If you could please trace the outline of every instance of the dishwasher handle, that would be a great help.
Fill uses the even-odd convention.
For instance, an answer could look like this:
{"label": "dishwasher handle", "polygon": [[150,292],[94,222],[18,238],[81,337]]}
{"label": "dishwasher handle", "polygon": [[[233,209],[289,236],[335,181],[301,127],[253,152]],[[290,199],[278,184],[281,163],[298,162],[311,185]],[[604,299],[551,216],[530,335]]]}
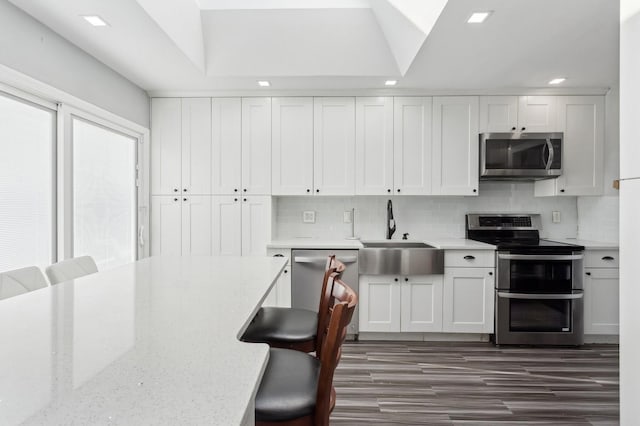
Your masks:
{"label": "dishwasher handle", "polygon": [[[322,265],[326,264],[328,258],[324,257],[319,257],[299,256],[295,256],[293,262],[298,263],[319,264]],[[355,263],[357,260],[357,256],[347,256],[337,257],[336,255],[336,259],[345,264]]]}

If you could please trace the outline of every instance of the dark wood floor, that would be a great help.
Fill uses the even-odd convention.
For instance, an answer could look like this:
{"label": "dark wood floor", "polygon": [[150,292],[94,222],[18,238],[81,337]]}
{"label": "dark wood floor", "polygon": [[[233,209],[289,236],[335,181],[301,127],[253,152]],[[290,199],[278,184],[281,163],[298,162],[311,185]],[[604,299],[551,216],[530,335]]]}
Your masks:
{"label": "dark wood floor", "polygon": [[336,372],[334,383],[337,393],[336,407],[330,424],[450,425],[619,425],[619,369],[617,345],[588,345],[581,348],[554,348],[496,347],[489,343],[432,343],[346,342],[343,347],[343,356]]}

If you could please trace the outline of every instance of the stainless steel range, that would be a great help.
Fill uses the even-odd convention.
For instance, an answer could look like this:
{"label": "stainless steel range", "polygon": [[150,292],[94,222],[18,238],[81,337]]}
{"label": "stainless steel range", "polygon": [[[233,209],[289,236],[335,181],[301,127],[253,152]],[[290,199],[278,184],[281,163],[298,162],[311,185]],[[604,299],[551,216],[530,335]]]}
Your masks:
{"label": "stainless steel range", "polygon": [[584,312],[583,291],[583,259],[584,247],[540,239],[541,220],[539,214],[467,214],[466,219],[467,238],[496,245],[495,338],[495,344],[572,345],[583,345]]}

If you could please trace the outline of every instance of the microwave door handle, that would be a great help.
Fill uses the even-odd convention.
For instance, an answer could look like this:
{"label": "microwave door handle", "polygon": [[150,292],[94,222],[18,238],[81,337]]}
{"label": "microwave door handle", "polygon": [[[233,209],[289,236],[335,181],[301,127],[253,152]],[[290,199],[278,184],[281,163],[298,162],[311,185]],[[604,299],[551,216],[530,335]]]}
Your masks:
{"label": "microwave door handle", "polygon": [[554,160],[554,150],[553,145],[550,138],[546,138],[546,144],[548,148],[548,157],[546,165],[546,170],[550,170],[552,164]]}

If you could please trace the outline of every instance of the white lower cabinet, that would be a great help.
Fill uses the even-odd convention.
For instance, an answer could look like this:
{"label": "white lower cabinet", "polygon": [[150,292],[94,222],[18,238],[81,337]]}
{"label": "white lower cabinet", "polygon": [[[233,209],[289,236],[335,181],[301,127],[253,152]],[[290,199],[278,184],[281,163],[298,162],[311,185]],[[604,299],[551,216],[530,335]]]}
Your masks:
{"label": "white lower cabinet", "polygon": [[271,197],[267,196],[214,196],[212,202],[212,213],[211,218],[213,233],[213,255],[248,256],[263,256],[267,254],[266,246],[271,238]]}
{"label": "white lower cabinet", "polygon": [[584,317],[585,321],[584,334],[619,335],[619,281],[618,254],[617,250],[606,251],[602,250],[587,250],[585,254],[584,283]]}
{"label": "white lower cabinet", "polygon": [[291,307],[291,277],[290,266],[287,265],[280,276],[277,282],[271,290],[264,302],[262,306],[279,307]]}
{"label": "white lower cabinet", "polygon": [[494,325],[494,293],[495,281],[494,268],[469,268],[460,267],[456,268],[445,268],[443,298],[443,332],[493,333]]}
{"label": "white lower cabinet", "polygon": [[152,196],[151,245],[151,255],[212,255],[211,210],[211,196],[192,196]]}
{"label": "white lower cabinet", "polygon": [[360,277],[360,304],[359,331],[364,332],[423,332],[442,331],[442,288],[443,280],[442,275],[418,276],[404,277],[383,275],[379,276],[369,276],[365,275]]}

